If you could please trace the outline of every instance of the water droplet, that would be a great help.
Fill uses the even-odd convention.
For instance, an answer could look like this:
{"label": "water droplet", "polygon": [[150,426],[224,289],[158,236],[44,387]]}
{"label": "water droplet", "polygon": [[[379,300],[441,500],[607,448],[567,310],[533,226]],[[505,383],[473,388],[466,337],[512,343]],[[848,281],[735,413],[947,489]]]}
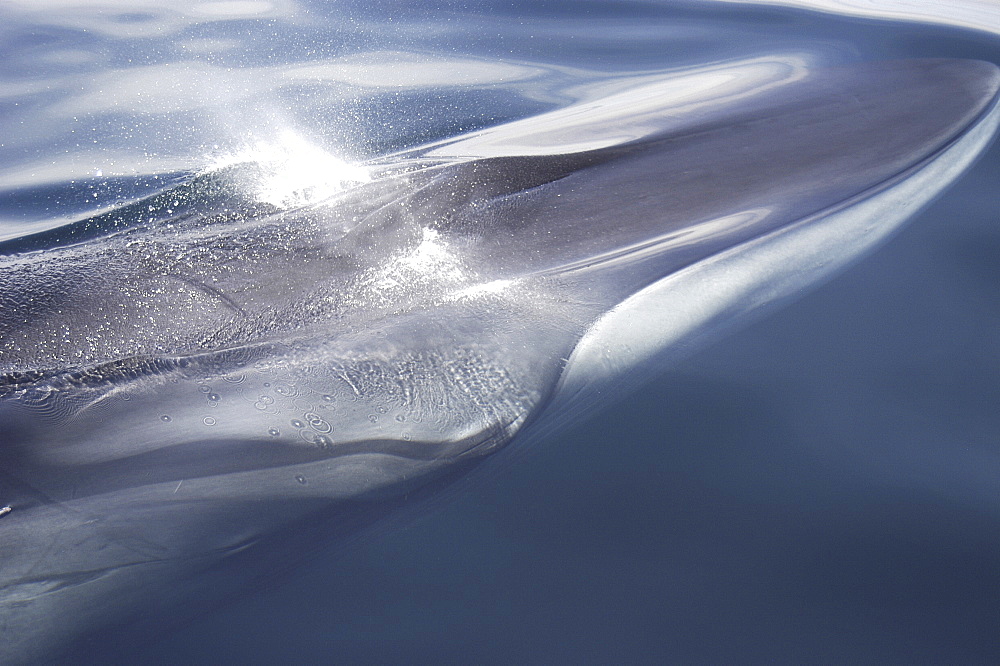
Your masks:
{"label": "water droplet", "polygon": [[408,433],[403,433],[402,437],[404,441],[411,441],[411,435]]}
{"label": "water droplet", "polygon": [[371,423],[377,423],[378,421],[378,416],[374,414],[370,414],[369,413],[368,418]]}
{"label": "water droplet", "polygon": [[395,420],[399,422],[404,422],[406,419],[405,415],[401,414],[399,414],[395,416]]}
{"label": "water droplet", "polygon": [[216,419],[210,416],[203,418],[203,423],[207,426],[213,426],[217,423]]}
{"label": "water droplet", "polygon": [[296,475],[295,478],[298,483],[305,485],[307,482],[304,476],[302,475]]}
{"label": "water droplet", "polygon": [[268,382],[266,382],[262,385],[266,388],[270,387],[270,383]]}
{"label": "water droplet", "polygon": [[170,422],[172,418],[168,415],[160,415],[160,420],[164,422]]}
{"label": "water droplet", "polygon": [[216,402],[220,400],[220,396],[218,394],[212,393],[207,396],[210,401]]}
{"label": "water droplet", "polygon": [[122,393],[121,395],[121,399],[125,401],[130,401],[131,399],[131,395],[127,393]]}
{"label": "water droplet", "polygon": [[325,395],[322,395],[322,399],[326,402],[332,402],[336,399],[331,395],[327,394],[323,394]]}
{"label": "water droplet", "polygon": [[224,381],[236,384],[242,383],[246,380],[246,375],[242,373],[234,376],[227,376],[223,377]]}
{"label": "water droplet", "polygon": [[297,419],[292,419],[290,422],[292,426],[299,429],[303,428],[305,424],[301,421]]}
{"label": "water droplet", "polygon": [[387,413],[388,409],[387,408],[383,406],[379,406],[376,411],[380,414],[384,414]]}
{"label": "water droplet", "polygon": [[324,435],[316,435],[313,441],[320,449],[328,449],[333,445],[332,439]]}
{"label": "water droplet", "polygon": [[203,385],[199,387],[199,390],[203,393],[208,393],[212,390],[207,386]]}
{"label": "water droplet", "polygon": [[268,435],[275,437],[280,435],[280,431],[276,428],[271,427],[268,431]]}

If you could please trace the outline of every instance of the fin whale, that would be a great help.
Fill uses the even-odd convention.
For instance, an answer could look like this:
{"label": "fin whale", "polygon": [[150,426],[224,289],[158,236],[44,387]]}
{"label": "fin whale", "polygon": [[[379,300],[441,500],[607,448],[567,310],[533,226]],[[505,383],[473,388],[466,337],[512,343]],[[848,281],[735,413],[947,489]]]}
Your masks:
{"label": "fin whale", "polygon": [[[0,657],[11,663],[54,655],[85,633],[126,619],[131,610],[292,523],[314,515],[393,503],[446,482],[512,441],[540,439],[563,422],[649,378],[672,359],[796,295],[874,247],[959,176],[988,144],[997,130],[1000,71],[988,62],[914,59],[816,68],[790,57],[724,64],[672,75],[635,91],[391,155],[367,165],[372,178],[317,202],[284,207],[256,199],[246,185],[267,176],[260,164],[238,164],[199,175],[151,197],[52,231],[0,242],[0,507]],[[113,594],[117,609],[95,602]]]}

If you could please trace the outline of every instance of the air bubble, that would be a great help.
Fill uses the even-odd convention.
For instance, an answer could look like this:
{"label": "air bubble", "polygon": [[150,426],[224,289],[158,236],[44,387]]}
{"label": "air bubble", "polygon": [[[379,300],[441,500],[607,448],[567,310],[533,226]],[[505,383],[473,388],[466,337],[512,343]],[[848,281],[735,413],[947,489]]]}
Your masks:
{"label": "air bubble", "polygon": [[214,426],[217,422],[215,418],[210,416],[203,419],[203,423],[207,426]]}
{"label": "air bubble", "polygon": [[214,393],[211,393],[207,396],[209,401],[211,401],[216,402],[220,400],[220,396],[219,395]]}
{"label": "air bubble", "polygon": [[388,409],[384,406],[378,406],[376,410],[379,414],[383,414],[387,413]]}
{"label": "air bubble", "polygon": [[312,412],[304,414],[304,418],[311,428],[316,431],[322,433],[327,433],[332,431],[332,426],[325,420],[317,414]]}
{"label": "air bubble", "polygon": [[291,425],[296,428],[299,429],[303,428],[305,424],[301,421],[297,419],[292,419],[290,422]]}
{"label": "air bubble", "polygon": [[171,417],[165,414],[160,416],[160,420],[164,422],[169,422],[171,421]]}
{"label": "air bubble", "polygon": [[406,419],[405,415],[401,414],[399,414],[395,416],[395,420],[398,422],[404,422]]}
{"label": "air bubble", "polygon": [[325,435],[316,435],[313,441],[319,449],[329,449],[333,443],[332,439]]}
{"label": "air bubble", "polygon": [[275,437],[280,435],[280,431],[276,428],[271,427],[268,431],[267,431],[270,436]]}
{"label": "air bubble", "polygon": [[379,419],[377,415],[373,414],[368,414],[368,418],[371,423],[377,423]]}
{"label": "air bubble", "polygon": [[332,402],[336,399],[331,395],[327,394],[323,394],[325,395],[322,395],[322,400],[326,402]]}
{"label": "air bubble", "polygon": [[306,478],[302,475],[296,475],[295,478],[297,482],[303,485],[307,484]]}
{"label": "air bubble", "polygon": [[203,393],[208,393],[211,391],[210,387],[203,385],[199,387],[199,390]]}

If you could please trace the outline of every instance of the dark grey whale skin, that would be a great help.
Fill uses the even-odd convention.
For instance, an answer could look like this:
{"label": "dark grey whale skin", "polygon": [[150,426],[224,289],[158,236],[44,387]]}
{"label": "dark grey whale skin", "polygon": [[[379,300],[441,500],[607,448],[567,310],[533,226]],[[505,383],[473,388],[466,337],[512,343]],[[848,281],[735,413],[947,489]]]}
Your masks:
{"label": "dark grey whale skin", "polygon": [[[204,174],[159,195],[61,229],[0,243],[0,505],[11,508],[0,519],[0,662],[54,660],[80,638],[105,627],[142,626],[143,608],[169,606],[178,618],[192,589],[209,584],[226,594],[293,557],[316,539],[346,536],[434,493],[513,440],[537,441],[580,408],[635,383],[721,325],[768,308],[759,304],[710,310],[680,337],[654,335],[664,307],[687,312],[720,277],[767,286],[775,250],[792,276],[768,291],[768,302],[789,297],[873,244],[827,234],[816,247],[809,229],[849,230],[860,217],[879,239],[950,183],[986,144],[996,126],[997,67],[979,61],[911,60],[805,70],[770,88],[679,117],[665,113],[661,128],[629,142],[591,150],[535,155],[447,156],[448,145],[416,150],[371,165],[373,180],[318,204],[284,210],[253,200],[240,186],[261,168],[250,163]],[[900,211],[876,220],[872,201]],[[829,266],[815,267],[816,253],[829,255]],[[920,183],[919,196],[907,194],[906,183]]]}

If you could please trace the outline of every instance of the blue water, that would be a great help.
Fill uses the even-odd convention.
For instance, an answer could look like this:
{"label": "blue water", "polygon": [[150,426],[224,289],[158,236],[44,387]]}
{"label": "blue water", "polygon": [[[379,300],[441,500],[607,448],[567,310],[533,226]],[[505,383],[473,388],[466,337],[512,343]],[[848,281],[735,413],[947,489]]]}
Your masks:
{"label": "blue water", "polygon": [[[781,312],[690,358],[641,390],[516,459],[497,459],[421,515],[401,517],[346,543],[338,541],[220,606],[214,600],[154,644],[137,644],[126,630],[87,638],[73,653],[79,663],[649,663],[792,662],[995,663],[1000,657],[1000,273],[1000,150],[995,146],[959,183],[877,253]],[[138,0],[117,15],[106,8],[0,8],[0,237],[15,238],[133,199],[288,128],[349,160],[359,160],[567,105],[627,77],[720,60],[803,51],[832,61],[914,56],[970,57],[1000,62],[1000,38],[986,33],[772,8],[652,2],[428,3],[210,3],[181,12]]]}

